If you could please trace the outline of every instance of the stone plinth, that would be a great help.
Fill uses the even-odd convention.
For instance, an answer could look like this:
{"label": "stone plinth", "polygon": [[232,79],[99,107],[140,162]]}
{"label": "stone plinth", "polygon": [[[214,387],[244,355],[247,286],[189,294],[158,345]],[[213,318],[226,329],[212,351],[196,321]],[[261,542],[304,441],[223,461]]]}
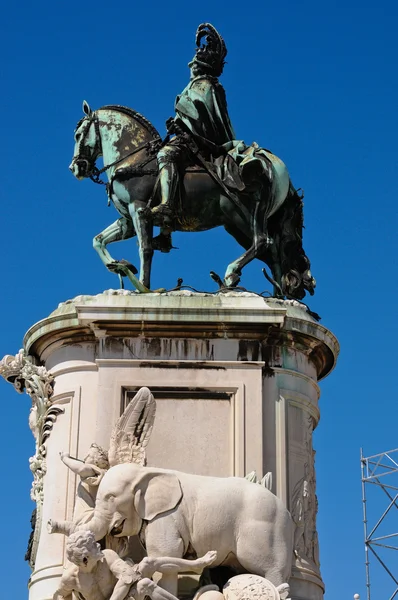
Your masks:
{"label": "stone plinth", "polygon": [[31,600],[46,600],[51,598],[61,574],[64,555],[64,537],[47,533],[45,523],[51,517],[58,520],[72,517],[77,478],[60,462],[59,451],[65,451],[82,459],[93,441],[107,447],[113,425],[136,390],[143,385],[149,387],[157,400],[157,413],[154,430],[147,450],[148,464],[201,474],[244,476],[254,470],[259,477],[272,472],[272,490],[285,501],[298,525],[296,535],[296,561],[291,582],[293,599],[316,600],[323,598],[323,585],[319,570],[318,546],[315,521],[317,508],[312,433],[319,420],[319,380],[333,370],[338,352],[338,341],[327,329],[314,320],[303,305],[293,301],[280,301],[246,293],[211,295],[182,292],[142,295],[130,292],[108,292],[95,296],[80,296],[63,304],[48,317],[32,327],[25,336],[25,349],[55,377],[52,405],[65,410],[58,417],[47,443],[47,473],[44,480],[41,534],[30,589]]}

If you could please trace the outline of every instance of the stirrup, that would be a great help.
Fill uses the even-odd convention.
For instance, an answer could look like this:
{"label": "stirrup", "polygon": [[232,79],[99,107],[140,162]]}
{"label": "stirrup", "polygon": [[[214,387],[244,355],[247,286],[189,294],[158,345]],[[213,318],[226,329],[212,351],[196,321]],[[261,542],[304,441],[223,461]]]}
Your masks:
{"label": "stirrup", "polygon": [[152,213],[151,209],[147,206],[140,208],[137,211],[138,214],[142,217],[146,219],[152,219]]}
{"label": "stirrup", "polygon": [[153,221],[156,226],[165,227],[171,227],[173,223],[174,217],[174,213],[172,209],[168,205],[164,204],[160,204],[151,211]]}
{"label": "stirrup", "polygon": [[162,203],[152,209],[151,211],[152,215],[161,215],[163,216],[172,218],[173,216],[173,212],[169,205],[165,203],[162,204]]}

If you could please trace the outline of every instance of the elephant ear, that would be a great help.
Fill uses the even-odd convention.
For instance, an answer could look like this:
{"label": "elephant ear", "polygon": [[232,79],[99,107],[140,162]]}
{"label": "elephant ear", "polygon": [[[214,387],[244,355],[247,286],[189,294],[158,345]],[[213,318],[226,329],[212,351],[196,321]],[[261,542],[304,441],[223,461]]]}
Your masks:
{"label": "elephant ear", "polygon": [[155,517],[176,507],[180,501],[183,495],[179,479],[174,473],[158,472],[150,470],[141,477],[134,489],[134,500],[135,508],[140,518],[147,521],[151,521]]}

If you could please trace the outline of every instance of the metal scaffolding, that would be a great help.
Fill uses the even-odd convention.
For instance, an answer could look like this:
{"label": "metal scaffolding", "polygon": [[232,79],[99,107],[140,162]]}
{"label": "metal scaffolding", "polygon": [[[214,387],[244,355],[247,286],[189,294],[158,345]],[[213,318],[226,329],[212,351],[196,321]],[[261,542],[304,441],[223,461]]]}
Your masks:
{"label": "metal scaffolding", "polygon": [[[371,585],[370,572],[374,573],[375,569],[372,564],[379,564],[394,584],[395,588],[388,600],[398,599],[398,578],[397,555],[392,555],[393,550],[398,551],[398,515],[394,509],[398,509],[398,447],[397,449],[365,458],[361,449],[362,492],[365,553],[367,600],[371,600]],[[380,600],[379,590],[375,590],[375,599]],[[380,496],[375,502],[375,493]],[[369,518],[374,525],[369,525]]]}

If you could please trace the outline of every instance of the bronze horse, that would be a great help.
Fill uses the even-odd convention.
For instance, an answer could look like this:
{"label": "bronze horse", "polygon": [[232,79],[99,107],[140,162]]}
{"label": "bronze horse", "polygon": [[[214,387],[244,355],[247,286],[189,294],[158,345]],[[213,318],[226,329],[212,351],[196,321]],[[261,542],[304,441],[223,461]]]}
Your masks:
{"label": "bronze horse", "polygon": [[[121,216],[112,224],[94,238],[93,245],[106,267],[111,271],[128,277],[140,292],[149,292],[152,259],[154,253],[153,222],[148,216],[148,204],[158,205],[156,152],[161,138],[150,122],[137,112],[123,106],[105,106],[93,112],[85,101],[82,107],[86,116],[79,121],[75,133],[75,149],[70,169],[78,179],[89,177],[98,180],[98,170],[95,165],[96,159],[102,155],[108,180],[108,192],[110,199]],[[176,207],[175,231],[202,231],[223,226],[246,251],[227,266],[223,284],[228,288],[238,285],[243,267],[257,257],[271,268],[275,295],[302,299],[307,291],[314,294],[315,281],[310,272],[310,263],[302,247],[303,212],[301,199],[291,183],[285,164],[271,152],[266,151],[274,173],[266,202],[241,194],[235,203],[234,195],[228,193],[205,170],[189,169],[185,172],[180,192],[181,200]],[[107,250],[108,244],[136,236],[138,240],[140,260],[139,281],[134,274],[134,267],[125,261],[115,261]]]}

